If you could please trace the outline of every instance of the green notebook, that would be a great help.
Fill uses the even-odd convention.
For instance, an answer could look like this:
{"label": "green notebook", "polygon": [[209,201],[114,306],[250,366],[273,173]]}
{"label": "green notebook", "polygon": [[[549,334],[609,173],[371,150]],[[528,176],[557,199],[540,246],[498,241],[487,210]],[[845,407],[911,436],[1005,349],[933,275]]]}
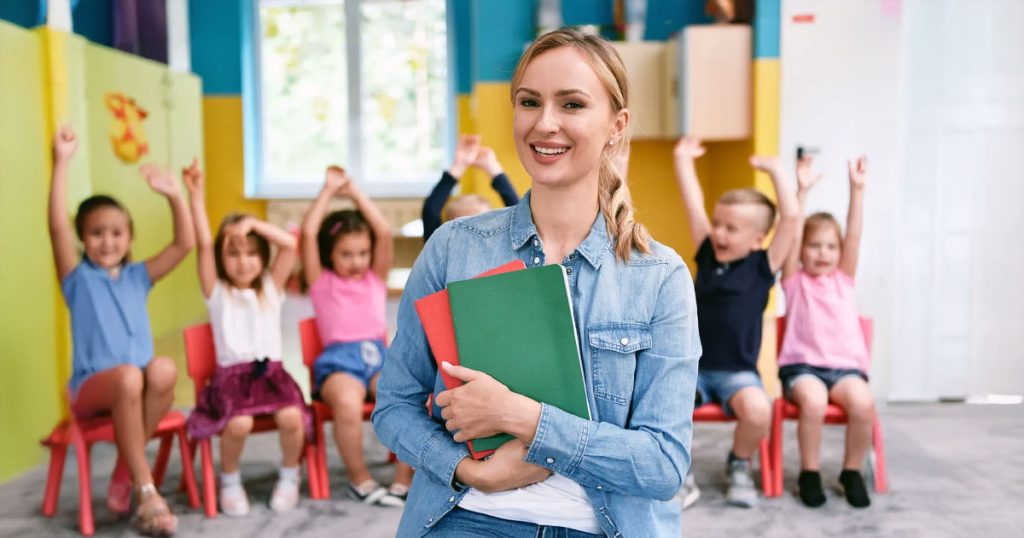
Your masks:
{"label": "green notebook", "polygon": [[[487,373],[515,392],[554,406],[582,418],[590,418],[577,335],[566,276],[562,265],[549,265],[541,267],[451,283],[448,288],[453,322],[461,365]],[[495,449],[512,437],[504,434],[471,441],[474,452]]]}

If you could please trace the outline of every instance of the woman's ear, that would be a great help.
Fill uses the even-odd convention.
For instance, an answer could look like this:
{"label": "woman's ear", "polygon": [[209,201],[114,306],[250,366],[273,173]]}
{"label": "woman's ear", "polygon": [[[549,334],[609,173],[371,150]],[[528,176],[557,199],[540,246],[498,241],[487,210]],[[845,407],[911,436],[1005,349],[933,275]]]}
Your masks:
{"label": "woman's ear", "polygon": [[612,131],[608,139],[618,141],[626,134],[630,119],[630,113],[628,109],[624,108],[616,113]]}

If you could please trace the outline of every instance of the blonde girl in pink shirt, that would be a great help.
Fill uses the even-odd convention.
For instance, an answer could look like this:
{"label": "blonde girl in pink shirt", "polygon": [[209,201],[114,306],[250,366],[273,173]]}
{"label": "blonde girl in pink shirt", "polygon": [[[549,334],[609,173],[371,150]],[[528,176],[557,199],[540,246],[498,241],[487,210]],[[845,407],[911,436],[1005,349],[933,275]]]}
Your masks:
{"label": "blonde girl in pink shirt", "polygon": [[[402,462],[397,463],[395,482],[386,490],[373,479],[365,462],[362,441],[363,403],[375,397],[377,383],[385,355],[387,278],[393,259],[393,244],[390,226],[379,210],[341,167],[331,166],[326,171],[324,185],[305,216],[302,227],[302,253],[303,269],[324,350],[314,364],[314,397],[327,403],[332,408],[334,437],[347,474],[350,495],[363,503],[403,507],[412,477],[412,468]],[[356,206],[355,210],[335,211],[325,216],[330,200],[336,196],[349,198]]]}
{"label": "blonde girl in pink shirt", "polygon": [[[779,357],[780,374],[785,396],[799,406],[798,437],[801,463],[798,487],[801,502],[810,507],[822,506],[826,500],[822,485],[819,456],[822,428],[827,405],[830,401],[842,407],[848,415],[845,456],[838,486],[852,506],[863,509],[871,504],[859,469],[870,445],[875,403],[867,382],[868,352],[860,324],[854,287],[854,280],[863,225],[863,198],[866,158],[860,157],[849,164],[850,199],[845,237],[836,219],[828,213],[816,213],[808,217],[797,240],[800,249],[793,249],[784,265],[782,285],[787,302],[787,327]],[[811,174],[811,157],[804,157],[797,162],[798,198],[803,209],[808,191],[822,176]]]}

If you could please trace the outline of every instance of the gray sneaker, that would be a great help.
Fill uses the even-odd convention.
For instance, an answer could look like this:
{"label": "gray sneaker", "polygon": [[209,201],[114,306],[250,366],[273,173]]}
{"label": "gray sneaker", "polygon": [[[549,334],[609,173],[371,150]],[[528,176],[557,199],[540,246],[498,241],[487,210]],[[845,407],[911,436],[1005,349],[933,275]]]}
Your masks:
{"label": "gray sneaker", "polygon": [[675,497],[681,504],[683,510],[694,504],[700,498],[700,490],[695,481],[693,474],[689,473],[686,477],[683,485],[677,493]]}
{"label": "gray sneaker", "polygon": [[726,500],[729,505],[746,508],[751,508],[757,505],[758,501],[758,494],[752,477],[750,471],[750,464],[746,461],[741,460],[731,462],[728,466],[727,472],[728,486],[726,494]]}

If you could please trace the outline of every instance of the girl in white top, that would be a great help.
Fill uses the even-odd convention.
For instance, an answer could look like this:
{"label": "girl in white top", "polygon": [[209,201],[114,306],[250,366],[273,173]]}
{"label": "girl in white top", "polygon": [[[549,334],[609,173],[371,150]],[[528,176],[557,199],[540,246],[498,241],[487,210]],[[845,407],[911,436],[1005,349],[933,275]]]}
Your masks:
{"label": "girl in white top", "polygon": [[[235,214],[225,217],[213,241],[205,211],[203,175],[196,162],[182,172],[191,197],[191,209],[196,230],[199,280],[207,303],[216,350],[217,368],[209,385],[204,389],[188,422],[188,429],[193,438],[201,439],[221,434],[221,488],[219,498],[221,510],[230,516],[242,516],[249,512],[249,501],[240,480],[239,461],[246,437],[252,431],[254,415],[273,414],[279,431],[283,456],[279,475],[269,505],[275,512],[294,508],[298,501],[300,455],[305,435],[312,431],[309,412],[299,387],[284,369],[280,360],[282,354],[280,317],[284,296],[283,287],[297,259],[297,240],[285,231],[250,216]],[[277,246],[277,253],[271,263],[270,244]]]}

